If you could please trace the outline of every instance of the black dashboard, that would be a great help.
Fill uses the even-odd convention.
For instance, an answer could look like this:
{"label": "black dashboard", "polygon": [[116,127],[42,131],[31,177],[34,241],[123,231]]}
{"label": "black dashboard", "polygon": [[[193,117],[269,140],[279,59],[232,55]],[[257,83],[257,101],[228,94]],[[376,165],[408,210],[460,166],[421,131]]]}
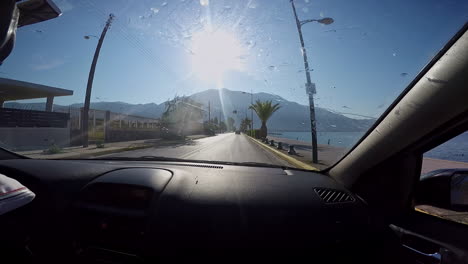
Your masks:
{"label": "black dashboard", "polygon": [[9,227],[3,240],[8,237],[9,246],[15,245],[28,253],[32,259],[43,261],[117,263],[148,262],[152,260],[173,260],[177,258],[201,258],[205,261],[219,261],[219,256],[229,256],[229,260],[250,256],[266,259],[284,256],[301,258],[305,256],[313,259],[324,256],[330,259],[349,261],[355,257],[359,258],[359,251],[368,241],[369,215],[365,203],[330,177],[318,173],[277,168],[205,164],[201,163],[73,160],[0,160],[0,173],[16,179],[33,191],[37,196],[30,204],[0,217],[1,225]]}

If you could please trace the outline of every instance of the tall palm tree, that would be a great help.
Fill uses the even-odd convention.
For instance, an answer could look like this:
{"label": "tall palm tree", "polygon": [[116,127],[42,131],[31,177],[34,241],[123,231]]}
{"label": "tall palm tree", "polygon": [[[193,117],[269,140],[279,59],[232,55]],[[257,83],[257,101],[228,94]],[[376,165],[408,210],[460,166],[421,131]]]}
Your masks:
{"label": "tall palm tree", "polygon": [[263,102],[259,100],[256,101],[256,102],[249,107],[249,109],[253,109],[256,113],[259,118],[262,122],[262,124],[260,130],[260,137],[263,138],[267,136],[267,128],[266,123],[268,120],[273,114],[275,112],[281,108],[281,107],[278,103],[273,105],[272,104],[272,100]]}

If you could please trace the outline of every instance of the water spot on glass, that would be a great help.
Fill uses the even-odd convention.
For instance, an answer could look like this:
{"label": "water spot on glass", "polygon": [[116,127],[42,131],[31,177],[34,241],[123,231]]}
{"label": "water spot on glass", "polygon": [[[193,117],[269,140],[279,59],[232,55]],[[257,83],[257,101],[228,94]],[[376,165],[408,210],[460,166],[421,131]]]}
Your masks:
{"label": "water spot on glass", "polygon": [[152,7],[152,8],[149,9],[155,14],[159,13],[160,10],[157,8]]}
{"label": "water spot on glass", "polygon": [[145,19],[145,16],[140,15],[139,18],[141,19]]}
{"label": "water spot on glass", "polygon": [[343,106],[341,107],[343,108],[348,109],[352,109],[351,108],[345,105]]}
{"label": "water spot on glass", "polygon": [[200,0],[200,5],[204,6],[208,6],[209,4],[209,0]]}
{"label": "water spot on glass", "polygon": [[435,83],[441,84],[445,84],[449,82],[447,81],[438,79],[427,77],[426,77],[428,81]]}
{"label": "water spot on glass", "polygon": [[329,126],[336,128],[337,126],[333,124],[332,124]]}
{"label": "water spot on glass", "polygon": [[276,70],[276,66],[272,65],[267,68],[272,71]]}
{"label": "water spot on glass", "polygon": [[304,0],[305,3],[309,3],[311,1],[309,0]]}
{"label": "water spot on glass", "polygon": [[321,11],[319,15],[321,16],[319,17],[324,17],[325,16],[323,11]]}
{"label": "water spot on glass", "polygon": [[250,3],[250,5],[248,7],[252,9],[254,9],[258,6],[257,5],[256,3]]}
{"label": "water spot on glass", "polygon": [[379,109],[381,108],[384,107],[384,104],[381,104],[376,107]]}
{"label": "water spot on glass", "polygon": [[400,76],[405,77],[409,74],[405,72],[403,73],[401,73]]}
{"label": "water spot on glass", "polygon": [[397,53],[395,52],[391,55],[395,57],[397,56]]}
{"label": "water spot on glass", "polygon": [[225,10],[230,10],[231,8],[231,6],[227,5],[225,6],[224,7]]}
{"label": "water spot on glass", "polygon": [[302,10],[304,13],[308,13],[309,9],[307,7],[303,7]]}
{"label": "water spot on glass", "polygon": [[255,48],[256,42],[250,40],[246,42],[247,47],[250,49],[252,49],[254,46]]}
{"label": "water spot on glass", "polygon": [[167,2],[164,2],[160,5],[163,7],[167,6]]}

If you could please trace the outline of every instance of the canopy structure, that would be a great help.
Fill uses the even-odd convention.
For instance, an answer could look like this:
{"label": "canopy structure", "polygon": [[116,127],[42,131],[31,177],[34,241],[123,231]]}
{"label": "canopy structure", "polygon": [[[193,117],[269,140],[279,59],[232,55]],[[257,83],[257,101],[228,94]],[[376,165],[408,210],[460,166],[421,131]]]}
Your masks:
{"label": "canopy structure", "polygon": [[54,97],[59,96],[68,96],[73,95],[73,91],[64,89],[47,86],[38,84],[4,78],[0,78],[0,107],[3,107],[3,103],[6,101],[21,100],[41,98],[47,98],[45,111],[52,111]]}

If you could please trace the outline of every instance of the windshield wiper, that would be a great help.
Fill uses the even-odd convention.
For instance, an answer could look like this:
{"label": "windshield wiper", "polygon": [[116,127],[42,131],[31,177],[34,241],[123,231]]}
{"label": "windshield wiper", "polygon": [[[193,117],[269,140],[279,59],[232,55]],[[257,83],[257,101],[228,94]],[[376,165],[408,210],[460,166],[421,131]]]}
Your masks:
{"label": "windshield wiper", "polygon": [[141,156],[139,157],[106,157],[92,158],[95,160],[113,160],[132,161],[183,161],[185,162],[189,160],[184,159],[167,157],[161,156]]}
{"label": "windshield wiper", "polygon": [[176,158],[161,156],[141,156],[139,157],[107,157],[93,158],[96,160],[108,160],[131,161],[160,161],[181,162],[200,163],[204,163],[224,165],[230,165],[260,167],[280,168],[283,169],[298,169],[294,168],[285,166],[269,164],[265,163],[253,162],[236,162],[222,161],[200,160],[195,160]]}

